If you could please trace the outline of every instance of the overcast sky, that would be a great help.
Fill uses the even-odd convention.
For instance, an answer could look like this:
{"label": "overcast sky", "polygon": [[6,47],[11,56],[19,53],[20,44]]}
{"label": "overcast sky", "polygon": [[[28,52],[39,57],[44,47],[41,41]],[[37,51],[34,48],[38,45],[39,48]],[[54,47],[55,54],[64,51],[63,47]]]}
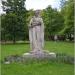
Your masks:
{"label": "overcast sky", "polygon": [[33,10],[40,9],[44,9],[49,5],[50,5],[54,8],[55,8],[59,9],[60,1],[61,0],[26,0],[26,7],[29,11],[29,9],[35,9]]}
{"label": "overcast sky", "polygon": [[[26,8],[27,10],[32,9],[36,10],[39,9],[44,9],[49,5],[50,5],[54,8],[60,9],[59,8],[60,4],[60,0],[26,0],[25,4],[26,6]],[[3,13],[1,6],[2,6],[1,1],[1,0],[0,1],[0,14]]]}

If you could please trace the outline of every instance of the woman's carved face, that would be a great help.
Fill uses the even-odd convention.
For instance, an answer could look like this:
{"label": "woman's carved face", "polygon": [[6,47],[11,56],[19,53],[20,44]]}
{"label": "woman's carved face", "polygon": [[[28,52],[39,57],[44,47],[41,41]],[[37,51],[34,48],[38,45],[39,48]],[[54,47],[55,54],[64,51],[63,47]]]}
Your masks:
{"label": "woman's carved face", "polygon": [[40,14],[40,11],[38,10],[35,11],[35,15],[37,18]]}

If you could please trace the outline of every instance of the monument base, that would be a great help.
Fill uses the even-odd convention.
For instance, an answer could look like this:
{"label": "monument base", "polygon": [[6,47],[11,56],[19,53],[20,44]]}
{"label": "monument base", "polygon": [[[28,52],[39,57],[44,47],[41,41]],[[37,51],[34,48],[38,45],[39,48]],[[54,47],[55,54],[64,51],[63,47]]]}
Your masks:
{"label": "monument base", "polygon": [[[47,60],[48,62],[48,58],[51,62],[52,61],[62,62],[74,64],[74,57],[73,57],[66,55],[61,54],[57,54],[53,52],[49,52],[45,50],[46,51],[43,50],[41,51],[33,51],[26,53],[25,53],[22,55],[10,55],[4,58],[4,60],[2,61],[4,64],[8,64],[16,62],[21,63],[33,62],[37,60],[44,59],[42,60]],[[62,58],[61,59],[61,57],[62,57]],[[64,60],[64,61],[63,62],[63,60]]]}
{"label": "monument base", "polygon": [[56,58],[56,53],[43,50],[35,50],[37,51],[32,51],[28,53],[24,53],[23,56],[23,57],[28,58],[35,58],[39,59],[50,58],[48,59],[52,58]]}
{"label": "monument base", "polygon": [[27,53],[25,53],[22,55],[21,56],[17,55],[13,55],[7,56],[4,60],[4,64],[9,64],[15,62],[22,62],[29,61],[31,59],[32,60],[36,59],[37,60],[44,59],[42,60],[51,59],[53,60],[56,59],[56,53],[47,51],[45,50],[34,50],[36,51],[31,51]]}

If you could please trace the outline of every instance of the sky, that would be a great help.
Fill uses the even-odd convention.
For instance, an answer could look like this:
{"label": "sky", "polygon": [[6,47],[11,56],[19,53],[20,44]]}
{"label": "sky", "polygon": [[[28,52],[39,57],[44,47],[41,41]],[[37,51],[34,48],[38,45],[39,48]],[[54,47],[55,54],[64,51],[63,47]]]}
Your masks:
{"label": "sky", "polygon": [[60,4],[60,0],[26,0],[25,5],[26,3],[26,7],[28,10],[31,9],[37,10],[38,9],[44,9],[49,5],[50,5],[54,8],[60,9],[59,8]]}
{"label": "sky", "polygon": [[[26,0],[25,5],[27,10],[31,9],[35,10],[40,9],[44,9],[49,5],[53,6],[51,7],[53,8],[57,8],[59,11],[60,1],[61,0]],[[0,14],[3,13],[2,9],[1,6],[2,8],[1,0],[0,1]]]}

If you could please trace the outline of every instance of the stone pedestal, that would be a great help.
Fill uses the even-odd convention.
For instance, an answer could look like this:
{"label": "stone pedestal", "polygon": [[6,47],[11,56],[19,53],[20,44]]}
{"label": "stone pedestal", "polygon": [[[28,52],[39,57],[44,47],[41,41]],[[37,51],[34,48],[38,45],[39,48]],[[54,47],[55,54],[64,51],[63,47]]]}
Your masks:
{"label": "stone pedestal", "polygon": [[46,59],[50,58],[48,59],[56,58],[56,54],[55,53],[42,50],[43,51],[36,50],[38,51],[32,51],[28,53],[24,53],[23,56],[25,58],[32,58],[35,59],[33,58],[40,59]]}
{"label": "stone pedestal", "polygon": [[49,52],[45,50],[46,51],[42,50],[34,50],[36,51],[31,51],[27,53],[22,54],[24,55],[18,56],[20,55],[15,55],[7,56],[4,60],[4,64],[8,64],[16,62],[21,62],[19,63],[24,62],[36,60],[43,60],[41,59],[45,60],[49,60],[47,59],[54,60],[56,58],[56,54],[52,52]]}

